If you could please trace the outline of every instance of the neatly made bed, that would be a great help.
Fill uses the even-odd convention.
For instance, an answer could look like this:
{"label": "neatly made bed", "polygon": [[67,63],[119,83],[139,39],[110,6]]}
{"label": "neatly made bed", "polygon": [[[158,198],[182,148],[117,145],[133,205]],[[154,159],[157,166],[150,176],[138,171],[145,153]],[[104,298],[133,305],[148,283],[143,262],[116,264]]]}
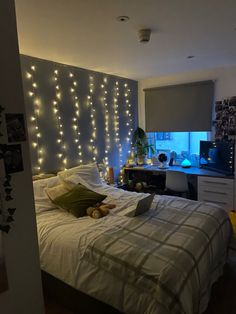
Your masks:
{"label": "neatly made bed", "polygon": [[[100,183],[88,187],[99,193],[108,195],[106,202],[114,203],[118,206],[111,211],[109,215],[97,220],[88,217],[76,218],[64,210],[47,206],[44,197],[35,188],[36,196],[36,204],[41,268],[48,273],[75,288],[107,304],[124,313],[144,313],[171,314],[178,313],[193,314],[201,313],[206,309],[210,296],[211,286],[222,274],[227,254],[227,250],[231,229],[227,213],[217,206],[209,203],[204,203],[168,196],[156,196],[150,210],[141,216],[131,218],[124,215],[128,207],[147,195],[140,193],[133,193],[114,188]],[[56,184],[57,179],[50,179],[51,185]]]}

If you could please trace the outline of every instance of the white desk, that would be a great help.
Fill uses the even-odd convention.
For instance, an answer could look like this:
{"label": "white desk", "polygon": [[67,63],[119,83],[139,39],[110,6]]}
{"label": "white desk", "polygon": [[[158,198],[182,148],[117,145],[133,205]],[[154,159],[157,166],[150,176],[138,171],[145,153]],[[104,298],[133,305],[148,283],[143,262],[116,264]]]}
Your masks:
{"label": "white desk", "polygon": [[126,171],[150,171],[154,173],[162,173],[168,171],[180,171],[190,175],[202,176],[219,177],[232,179],[235,177],[231,176],[227,176],[223,174],[213,171],[202,168],[195,167],[185,168],[184,168],[180,166],[170,166],[167,168],[162,169],[157,166],[150,165],[146,165],[144,166],[126,167],[123,169]]}
{"label": "white desk", "polygon": [[234,176],[227,176],[223,174],[205,169],[196,167],[184,168],[180,166],[171,166],[168,168],[162,169],[157,166],[138,166],[129,168],[127,167],[124,168],[126,178],[130,177],[132,172],[136,172],[153,175],[158,175],[163,174],[164,176],[166,171],[180,171],[186,173],[190,179],[192,176],[197,177],[197,183],[196,187],[197,191],[197,200],[201,201],[212,202],[216,203],[223,207],[228,211],[232,210],[236,210],[235,193],[235,183]]}

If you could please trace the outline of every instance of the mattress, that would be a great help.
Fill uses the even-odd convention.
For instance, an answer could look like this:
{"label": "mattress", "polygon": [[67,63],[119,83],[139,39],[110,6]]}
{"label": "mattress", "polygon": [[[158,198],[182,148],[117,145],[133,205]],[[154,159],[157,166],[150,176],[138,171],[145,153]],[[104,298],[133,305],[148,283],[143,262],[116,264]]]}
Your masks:
{"label": "mattress", "polygon": [[150,210],[141,216],[131,218],[121,214],[128,207],[147,195],[128,192],[104,185],[96,189],[97,192],[108,195],[107,201],[118,205],[108,216],[98,220],[87,217],[77,219],[70,214],[59,209],[37,213],[37,219],[41,268],[50,274],[77,289],[99,300],[111,305],[120,311],[126,313],[144,313],[171,314],[178,313],[193,314],[201,313],[206,309],[210,296],[211,286],[222,274],[227,255],[227,247],[231,232],[231,226],[226,212],[216,205],[167,196],[156,196]]}

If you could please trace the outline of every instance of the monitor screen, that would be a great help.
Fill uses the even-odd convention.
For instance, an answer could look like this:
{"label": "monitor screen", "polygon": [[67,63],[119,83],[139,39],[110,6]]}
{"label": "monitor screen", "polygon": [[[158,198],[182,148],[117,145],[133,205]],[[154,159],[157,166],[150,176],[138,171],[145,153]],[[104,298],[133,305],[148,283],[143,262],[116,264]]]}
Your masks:
{"label": "monitor screen", "polygon": [[227,175],[233,175],[234,171],[234,143],[225,141],[225,142],[204,141],[200,141],[200,156],[199,163],[201,167],[216,171],[223,173]]}

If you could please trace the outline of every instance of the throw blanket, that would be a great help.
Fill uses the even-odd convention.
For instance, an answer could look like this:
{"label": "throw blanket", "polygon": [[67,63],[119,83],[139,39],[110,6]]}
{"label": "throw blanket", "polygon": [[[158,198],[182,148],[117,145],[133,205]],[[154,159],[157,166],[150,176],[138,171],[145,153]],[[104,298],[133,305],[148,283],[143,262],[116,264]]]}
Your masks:
{"label": "throw blanket", "polygon": [[[90,242],[84,252],[80,267],[83,272],[80,284],[82,290],[88,289],[90,294],[109,303],[124,313],[176,313],[195,314],[203,312],[207,306],[212,285],[222,273],[227,253],[227,246],[231,230],[230,223],[227,213],[213,204],[203,203],[165,196],[154,203],[151,209],[145,214],[134,218],[122,217],[116,217],[116,222],[98,233]],[[102,291],[102,295],[96,292],[96,284]],[[110,291],[113,296],[106,297]],[[86,277],[85,271],[91,276]],[[94,281],[91,285],[93,275]]]}

